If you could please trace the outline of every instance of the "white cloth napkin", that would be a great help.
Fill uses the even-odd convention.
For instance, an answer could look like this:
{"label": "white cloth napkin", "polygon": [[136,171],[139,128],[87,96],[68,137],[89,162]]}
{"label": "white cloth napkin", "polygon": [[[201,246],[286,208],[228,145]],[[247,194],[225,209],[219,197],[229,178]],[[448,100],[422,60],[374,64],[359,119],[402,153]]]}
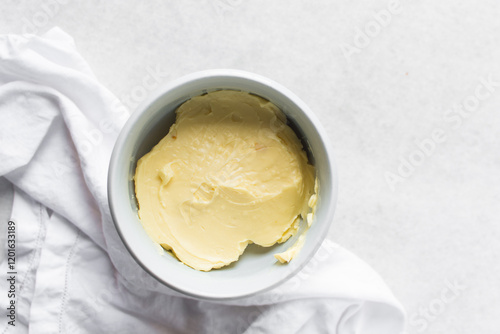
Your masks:
{"label": "white cloth napkin", "polygon": [[[0,173],[12,183],[15,191],[11,219],[16,225],[16,326],[9,325],[5,316],[0,323],[0,333],[172,333],[341,333],[400,334],[404,329],[404,311],[380,277],[366,264],[351,253],[327,239],[313,260],[298,275],[274,290],[252,297],[221,303],[198,300],[183,296],[165,287],[149,276],[137,265],[125,249],[112,224],[107,203],[106,187],[108,163],[116,136],[129,115],[118,99],[99,83],[84,60],[77,52],[72,38],[57,27],[40,37],[34,36],[5,35],[0,37]],[[10,301],[7,297],[8,283],[1,279],[0,306],[4,311]],[[5,256],[0,266],[5,274],[8,270]]]}

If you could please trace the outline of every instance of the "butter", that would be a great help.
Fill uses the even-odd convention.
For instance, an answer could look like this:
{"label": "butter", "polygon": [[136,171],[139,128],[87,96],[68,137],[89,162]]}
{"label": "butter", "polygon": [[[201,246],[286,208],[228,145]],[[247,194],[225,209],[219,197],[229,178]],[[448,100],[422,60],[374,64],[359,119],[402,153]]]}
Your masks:
{"label": "butter", "polygon": [[312,210],[312,212],[308,213],[306,217],[307,226],[299,237],[292,246],[288,248],[285,252],[279,253],[273,256],[282,263],[287,263],[291,261],[300,251],[304,244],[308,229],[311,227],[316,209],[317,199],[319,187],[318,180],[316,177],[314,188],[314,194],[309,197],[308,205]]}
{"label": "butter", "polygon": [[[223,90],[195,97],[182,104],[176,112],[176,120],[169,132],[153,149],[138,161],[135,177],[135,187],[141,223],[152,240],[171,252],[183,263],[195,269],[203,271],[220,268],[238,260],[248,244],[253,243],[265,247],[284,242],[297,233],[302,218],[309,227],[312,222],[317,195],[314,167],[308,163],[307,157],[298,138],[291,128],[286,125],[286,117],[274,104],[257,96],[237,91]],[[304,232],[288,252],[274,255],[280,262],[289,262],[300,248],[305,237]]]}

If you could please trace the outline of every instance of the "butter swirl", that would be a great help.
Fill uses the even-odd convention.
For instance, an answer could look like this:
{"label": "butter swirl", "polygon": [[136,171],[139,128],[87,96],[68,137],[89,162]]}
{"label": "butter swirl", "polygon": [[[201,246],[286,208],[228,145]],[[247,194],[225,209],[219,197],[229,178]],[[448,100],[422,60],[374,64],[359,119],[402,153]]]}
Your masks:
{"label": "butter swirl", "polygon": [[[139,207],[139,217],[148,234],[154,241],[173,253],[182,262],[195,269],[205,271],[225,266],[237,260],[250,242],[267,247],[285,241],[298,231],[300,218],[311,224],[313,207],[316,201],[314,167],[308,163],[307,157],[298,138],[291,128],[286,125],[286,119],[281,111],[272,103],[254,95],[238,91],[222,90],[192,98],[180,106],[176,113],[176,120],[169,132],[152,150],[138,161],[135,177],[135,186]],[[275,256],[282,262],[289,262],[293,254],[289,252],[287,256]]]}

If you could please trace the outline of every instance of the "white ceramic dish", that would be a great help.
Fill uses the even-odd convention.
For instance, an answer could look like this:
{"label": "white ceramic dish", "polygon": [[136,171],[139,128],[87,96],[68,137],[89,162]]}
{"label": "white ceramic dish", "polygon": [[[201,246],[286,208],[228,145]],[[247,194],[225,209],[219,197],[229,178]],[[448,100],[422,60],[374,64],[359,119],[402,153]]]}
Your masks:
{"label": "white ceramic dish", "polygon": [[[337,197],[337,180],[333,157],[327,136],[319,121],[307,106],[300,99],[287,89],[279,84],[256,74],[234,70],[210,70],[191,74],[176,80],[162,87],[150,96],[128,120],[116,142],[109,167],[108,188],[109,202],[112,216],[118,232],[130,253],[143,268],[162,283],[182,293],[200,298],[215,299],[228,299],[248,296],[267,290],[280,284],[294,275],[312,258],[326,236],[333,218]],[[185,265],[153,243],[143,228],[138,217],[133,178],[137,161],[164,137],[175,120],[175,111],[178,106],[190,98],[204,93],[221,89],[229,89],[245,91],[258,95],[274,103],[286,114],[289,123],[302,141],[311,161],[315,165],[320,187],[316,215],[312,226],[308,232],[305,243],[300,253],[288,264],[282,265],[274,258],[274,254],[286,250],[296,240],[297,235],[285,243],[268,248],[250,245],[238,261],[227,267],[209,272],[199,272]]]}

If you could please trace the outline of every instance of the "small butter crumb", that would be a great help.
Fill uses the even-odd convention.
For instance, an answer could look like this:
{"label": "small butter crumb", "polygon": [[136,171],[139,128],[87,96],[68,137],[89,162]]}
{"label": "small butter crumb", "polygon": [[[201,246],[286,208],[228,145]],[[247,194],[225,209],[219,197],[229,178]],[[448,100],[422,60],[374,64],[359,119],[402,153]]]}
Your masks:
{"label": "small butter crumb", "polygon": [[309,228],[312,224],[313,220],[313,215],[314,217],[313,213],[308,213],[307,216],[307,224]]}

